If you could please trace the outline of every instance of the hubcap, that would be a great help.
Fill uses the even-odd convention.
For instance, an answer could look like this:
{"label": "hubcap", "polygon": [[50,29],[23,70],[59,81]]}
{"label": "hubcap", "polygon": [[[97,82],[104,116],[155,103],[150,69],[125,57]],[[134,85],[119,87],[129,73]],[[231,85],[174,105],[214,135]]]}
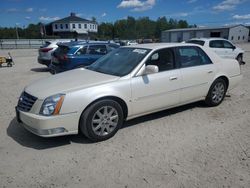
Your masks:
{"label": "hubcap", "polygon": [[110,106],[106,106],[102,107],[96,111],[92,119],[92,129],[96,135],[103,136],[105,136],[111,133],[117,126],[119,118],[118,113],[116,109]]}
{"label": "hubcap", "polygon": [[214,103],[218,103],[222,101],[224,95],[225,89],[223,83],[219,82],[217,83],[216,83],[212,91],[212,100]]}

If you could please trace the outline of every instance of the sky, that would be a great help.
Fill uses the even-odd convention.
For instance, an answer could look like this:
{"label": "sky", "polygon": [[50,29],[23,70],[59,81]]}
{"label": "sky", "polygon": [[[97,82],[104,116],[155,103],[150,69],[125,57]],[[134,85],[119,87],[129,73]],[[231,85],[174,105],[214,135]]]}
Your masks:
{"label": "sky", "polygon": [[72,11],[78,16],[87,19],[96,18],[99,23],[104,22],[114,22],[117,20],[126,18],[128,16],[132,16],[136,18],[147,16],[151,19],[155,20],[159,17],[167,16],[167,18],[182,19],[187,20],[189,24],[195,24],[199,26],[216,26],[242,24],[250,25],[250,0],[212,0],[208,1],[202,0],[0,0],[0,27],[15,27],[16,25],[19,27],[27,27],[28,24],[41,22],[44,23],[49,23],[55,20],[69,16]]}

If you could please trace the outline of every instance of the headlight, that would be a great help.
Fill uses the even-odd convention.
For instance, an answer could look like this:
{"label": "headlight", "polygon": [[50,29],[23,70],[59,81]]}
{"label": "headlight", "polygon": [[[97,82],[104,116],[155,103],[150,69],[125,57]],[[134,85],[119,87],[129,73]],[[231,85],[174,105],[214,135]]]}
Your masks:
{"label": "headlight", "polygon": [[65,95],[66,94],[58,94],[51,96],[45,99],[40,110],[40,114],[43,115],[47,116],[54,115],[58,115],[60,111]]}

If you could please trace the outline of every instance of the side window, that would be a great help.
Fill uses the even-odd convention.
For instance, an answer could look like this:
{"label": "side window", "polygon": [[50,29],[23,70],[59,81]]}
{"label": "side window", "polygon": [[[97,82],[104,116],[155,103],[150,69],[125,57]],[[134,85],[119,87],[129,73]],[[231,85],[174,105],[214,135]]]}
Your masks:
{"label": "side window", "polygon": [[159,72],[170,70],[175,68],[175,62],[173,49],[169,48],[165,49],[162,49],[157,51],[152,54],[146,64],[147,65],[157,65],[159,69]]}
{"label": "side window", "polygon": [[227,41],[222,42],[224,43],[224,48],[228,48],[232,49],[233,47],[233,45]]}
{"label": "side window", "polygon": [[89,54],[102,55],[106,54],[107,52],[106,45],[90,45],[88,50]]}
{"label": "side window", "polygon": [[75,53],[78,55],[85,55],[87,52],[87,46],[85,46],[81,48]]}
{"label": "side window", "polygon": [[181,68],[197,66],[209,64],[213,64],[212,63],[210,59],[203,50],[197,47],[179,47],[178,49],[177,47],[178,61],[179,63]]}
{"label": "side window", "polygon": [[209,46],[209,47],[214,48],[224,48],[223,41],[221,40],[212,40],[214,41],[210,41]]}

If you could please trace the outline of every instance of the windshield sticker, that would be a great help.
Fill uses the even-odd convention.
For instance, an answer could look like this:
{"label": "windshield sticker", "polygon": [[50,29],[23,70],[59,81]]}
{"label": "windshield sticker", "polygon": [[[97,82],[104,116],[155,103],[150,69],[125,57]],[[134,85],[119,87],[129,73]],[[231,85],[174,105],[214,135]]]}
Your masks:
{"label": "windshield sticker", "polygon": [[135,49],[132,51],[140,54],[144,54],[148,51],[147,50],[139,49]]}

